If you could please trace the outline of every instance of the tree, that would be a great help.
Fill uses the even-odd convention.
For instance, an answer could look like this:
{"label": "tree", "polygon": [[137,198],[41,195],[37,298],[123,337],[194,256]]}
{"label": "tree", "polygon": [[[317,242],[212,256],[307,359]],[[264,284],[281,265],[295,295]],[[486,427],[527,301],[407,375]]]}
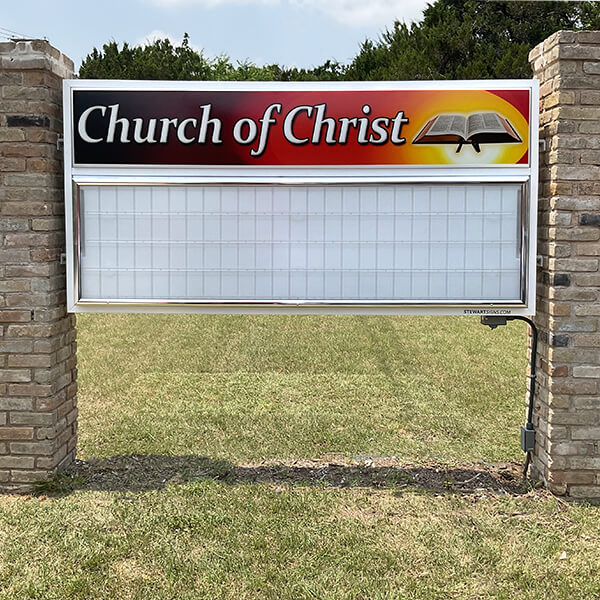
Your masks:
{"label": "tree", "polygon": [[417,80],[450,79],[531,78],[528,54],[532,48],[554,32],[563,29],[600,29],[600,2],[449,0],[437,0],[426,8],[422,21],[409,26],[398,21],[376,41],[365,40],[351,64],[345,65],[329,60],[319,66],[308,69],[276,65],[258,66],[247,60],[233,65],[227,55],[209,59],[191,47],[187,32],[180,46],[174,46],[168,39],[156,41],[151,45],[131,47],[126,42],[121,49],[115,41],[104,45],[101,52],[95,48],[84,60],[79,72],[80,78],[133,79],[308,81],[359,80]]}
{"label": "tree", "polygon": [[167,39],[154,41],[151,45],[131,47],[125,42],[121,49],[115,41],[104,44],[102,51],[96,48],[85,58],[79,71],[79,78],[119,79],[192,80],[225,80],[240,81],[247,80],[270,81],[308,81],[337,80],[343,77],[346,67],[335,61],[327,60],[323,65],[310,69],[291,67],[282,67],[276,64],[258,66],[250,61],[240,61],[235,66],[225,54],[212,59],[206,58],[203,53],[195,50],[190,46],[188,34],[185,32],[181,46],[175,46]]}
{"label": "tree", "polygon": [[375,42],[368,40],[363,43],[359,52],[347,69],[346,78],[359,80],[527,78],[532,77],[527,54],[536,45],[554,32],[563,29],[589,29],[600,28],[600,2],[506,2],[479,0],[438,0],[426,8],[423,20],[410,26],[397,22]]}
{"label": "tree", "polygon": [[213,68],[213,63],[189,46],[189,35],[185,33],[181,46],[174,46],[169,39],[157,40],[149,45],[131,47],[125,42],[121,50],[114,40],[104,45],[103,50],[99,51],[95,48],[84,60],[79,72],[80,78],[131,79],[169,79],[173,80],[202,79],[208,78]]}
{"label": "tree", "polygon": [[157,40],[148,45],[132,47],[125,42],[120,49],[116,42],[112,41],[104,45],[101,51],[96,48],[85,58],[79,71],[79,78],[117,79],[192,80],[275,80],[291,81],[298,80],[336,79],[342,68],[339,64],[328,61],[313,74],[311,70],[292,68],[283,68],[277,65],[258,66],[249,61],[243,61],[234,66],[225,54],[210,60],[190,46],[188,34],[185,32],[181,46],[174,46],[169,39]]}

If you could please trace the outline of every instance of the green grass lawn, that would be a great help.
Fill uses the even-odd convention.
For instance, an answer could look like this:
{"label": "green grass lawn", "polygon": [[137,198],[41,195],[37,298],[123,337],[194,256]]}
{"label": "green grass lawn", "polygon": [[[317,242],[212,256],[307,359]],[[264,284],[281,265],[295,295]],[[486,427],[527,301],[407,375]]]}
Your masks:
{"label": "green grass lawn", "polygon": [[80,461],[71,472],[31,497],[0,496],[0,599],[269,599],[278,600],[323,599],[589,599],[600,598],[600,507],[566,503],[541,490],[520,486],[518,434],[525,415],[526,326],[518,322],[492,332],[468,318],[175,316],[89,315],[78,318],[79,346]]}
{"label": "green grass lawn", "polygon": [[518,322],[492,332],[475,318],[215,316],[100,316],[88,315],[79,318],[79,346],[81,427],[80,456],[84,458],[131,454],[202,455],[236,462],[269,458],[314,458],[331,451],[350,457],[358,455],[396,456],[409,460],[463,461],[468,460],[500,461],[520,459],[519,428],[524,421],[526,386],[526,325]]}

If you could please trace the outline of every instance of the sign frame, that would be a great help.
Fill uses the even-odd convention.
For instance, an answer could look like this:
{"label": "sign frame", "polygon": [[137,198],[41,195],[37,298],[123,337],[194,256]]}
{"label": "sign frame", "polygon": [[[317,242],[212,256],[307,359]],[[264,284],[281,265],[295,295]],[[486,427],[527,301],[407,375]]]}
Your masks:
{"label": "sign frame", "polygon": [[[65,80],[63,86],[64,97],[66,246],[67,250],[67,304],[70,312],[171,312],[321,314],[405,314],[530,315],[535,313],[537,204],[539,82],[533,80],[436,81],[432,82],[321,82],[315,83],[126,81],[110,80]],[[86,186],[169,185],[183,186],[206,185],[333,185],[337,184],[380,185],[403,183],[460,184],[510,183],[522,185],[524,217],[521,221],[521,297],[518,302],[440,301],[424,299],[417,301],[319,301],[313,300],[249,301],[213,301],[202,299],[195,301],[126,299],[84,301],[81,296],[81,234],[79,205],[82,191]],[[114,165],[75,164],[74,157],[73,94],[78,90],[210,91],[249,92],[309,91],[314,92],[346,91],[509,90],[529,90],[529,141],[528,164],[474,166],[434,165],[271,165]]]}

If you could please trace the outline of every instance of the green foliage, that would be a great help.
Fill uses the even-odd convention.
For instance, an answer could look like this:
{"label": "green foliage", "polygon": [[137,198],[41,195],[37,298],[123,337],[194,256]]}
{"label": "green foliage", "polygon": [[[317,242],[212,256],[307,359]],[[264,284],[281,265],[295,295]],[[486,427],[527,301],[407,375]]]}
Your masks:
{"label": "green foliage", "polygon": [[151,45],[131,47],[125,42],[121,49],[115,41],[104,45],[103,50],[94,49],[83,62],[79,74],[81,78],[130,79],[298,81],[472,79],[532,77],[527,55],[533,47],[556,31],[563,29],[600,29],[600,2],[569,2],[557,1],[535,2],[470,0],[437,0],[425,10],[423,20],[409,26],[397,21],[376,40],[365,40],[349,66],[329,60],[313,68],[284,67],[276,64],[258,66],[249,61],[234,63],[225,55],[210,59],[191,48],[187,32],[180,46],[174,46],[168,39],[156,41]]}
{"label": "green foliage", "polygon": [[113,41],[103,45],[103,51],[98,51],[95,47],[82,63],[79,74],[82,78],[124,79],[155,79],[160,80],[167,79],[174,80],[207,79],[215,66],[220,66],[222,59],[210,61],[190,47],[187,32],[181,45],[176,47],[167,39],[154,41],[151,45],[130,47],[126,42],[120,50],[117,43]]}
{"label": "green foliage", "polygon": [[283,81],[333,81],[340,80],[345,78],[346,66],[336,61],[328,60],[321,65],[311,69],[297,68],[282,68],[277,79]]}
{"label": "green foliage", "polygon": [[167,39],[154,41],[151,45],[132,47],[125,42],[121,49],[115,41],[104,44],[102,52],[95,48],[84,60],[79,72],[80,78],[117,79],[187,80],[258,81],[312,81],[341,79],[345,67],[334,61],[327,61],[322,65],[313,69],[286,68],[275,64],[263,66],[258,66],[250,61],[240,61],[235,66],[225,54],[211,59],[205,57],[202,51],[198,52],[190,46],[188,33],[185,33],[181,46],[175,46]]}
{"label": "green foliage", "polygon": [[366,41],[347,70],[347,78],[357,80],[374,80],[524,78],[532,76],[527,55],[533,47],[556,31],[563,29],[589,29],[600,28],[600,2],[502,2],[479,0],[438,0],[425,10],[422,22],[409,26],[397,21],[391,30],[387,30],[377,42]]}

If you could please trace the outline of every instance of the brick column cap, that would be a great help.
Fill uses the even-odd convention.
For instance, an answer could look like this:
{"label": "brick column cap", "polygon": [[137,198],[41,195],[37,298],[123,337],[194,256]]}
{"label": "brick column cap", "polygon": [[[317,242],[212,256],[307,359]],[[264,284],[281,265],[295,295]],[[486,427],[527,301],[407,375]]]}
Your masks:
{"label": "brick column cap", "polygon": [[529,54],[529,62],[532,63],[541,56],[555,46],[561,44],[591,44],[596,45],[600,44],[600,31],[590,30],[578,31],[564,30],[560,30],[550,36],[531,50]]}
{"label": "brick column cap", "polygon": [[29,40],[14,40],[0,43],[0,70],[40,70],[49,71],[62,78],[71,78],[74,70],[74,64],[72,60],[50,44],[47,40],[37,39]]}

